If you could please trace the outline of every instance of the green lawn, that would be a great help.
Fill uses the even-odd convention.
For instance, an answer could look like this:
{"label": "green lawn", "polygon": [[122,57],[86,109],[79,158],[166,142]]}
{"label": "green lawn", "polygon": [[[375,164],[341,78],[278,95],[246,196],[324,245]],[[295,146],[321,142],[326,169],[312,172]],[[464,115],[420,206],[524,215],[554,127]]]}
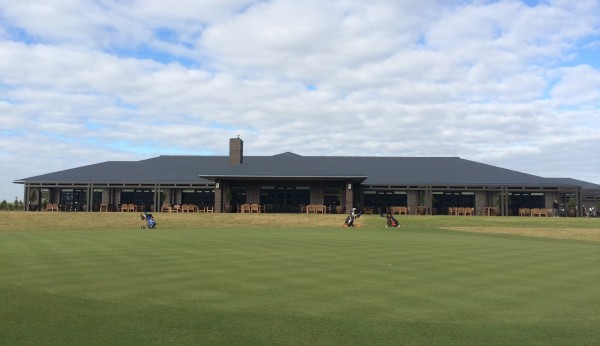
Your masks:
{"label": "green lawn", "polygon": [[[583,221],[579,219],[540,220],[509,218],[485,218],[415,217],[401,218],[402,229],[386,229],[378,216],[363,217],[363,228],[347,230],[337,226],[341,222],[332,219],[333,226],[291,222],[292,226],[241,223],[237,226],[218,222],[199,227],[207,216],[158,216],[159,230],[140,230],[137,220],[130,227],[90,228],[87,223],[65,224],[65,215],[55,216],[57,227],[21,230],[0,224],[0,345],[36,344],[41,345],[143,344],[166,345],[197,344],[300,344],[355,345],[373,344],[442,345],[507,344],[530,345],[592,345],[600,343],[600,242],[450,231],[439,228],[446,225],[476,227],[498,226],[535,227],[564,223],[572,227],[597,227],[599,220]],[[117,223],[129,222],[121,214],[113,213]]]}

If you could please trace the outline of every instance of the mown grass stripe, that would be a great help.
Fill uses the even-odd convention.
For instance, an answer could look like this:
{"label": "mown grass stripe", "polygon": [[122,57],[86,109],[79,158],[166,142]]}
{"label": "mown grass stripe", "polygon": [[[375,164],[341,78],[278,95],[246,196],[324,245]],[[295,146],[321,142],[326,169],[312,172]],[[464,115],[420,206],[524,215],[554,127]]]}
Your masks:
{"label": "mown grass stripe", "polygon": [[221,344],[275,343],[296,344],[507,344],[589,344],[599,339],[596,324],[600,321],[598,284],[600,280],[599,243],[445,231],[435,227],[433,218],[407,219],[407,228],[391,230],[381,227],[378,218],[366,219],[362,230],[346,230],[339,227],[210,227],[202,229],[173,227],[149,231],[104,228],[55,231],[0,231],[0,318],[0,340],[1,344],[35,343],[40,344],[166,344],[216,343]]}

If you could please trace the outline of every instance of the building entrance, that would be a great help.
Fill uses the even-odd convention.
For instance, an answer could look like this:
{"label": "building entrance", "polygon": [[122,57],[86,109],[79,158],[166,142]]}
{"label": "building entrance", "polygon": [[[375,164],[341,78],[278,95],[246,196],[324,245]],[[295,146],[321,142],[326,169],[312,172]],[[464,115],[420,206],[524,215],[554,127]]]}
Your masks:
{"label": "building entrance", "polygon": [[310,203],[310,188],[307,186],[261,186],[260,204],[264,205],[266,212],[285,213],[295,213],[300,212],[302,205],[306,205]]}

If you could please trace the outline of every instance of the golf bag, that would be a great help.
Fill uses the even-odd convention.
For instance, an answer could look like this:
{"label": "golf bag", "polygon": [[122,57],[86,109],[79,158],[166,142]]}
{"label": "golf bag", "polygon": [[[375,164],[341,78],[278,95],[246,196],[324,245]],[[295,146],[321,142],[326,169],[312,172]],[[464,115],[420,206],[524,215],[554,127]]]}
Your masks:
{"label": "golf bag", "polygon": [[358,212],[356,208],[352,208],[351,212],[346,216],[343,227],[359,227],[359,225],[357,224],[355,224],[355,220],[361,216],[363,214],[360,212]]}
{"label": "golf bag", "polygon": [[352,214],[348,214],[344,222],[344,226],[347,227],[354,227],[354,224],[355,218]]}
{"label": "golf bag", "polygon": [[147,214],[145,213],[140,215],[141,220],[145,222],[144,223],[141,227],[141,229],[145,229],[146,227],[149,229],[155,229],[157,224],[152,214]]}
{"label": "golf bag", "polygon": [[392,215],[391,214],[387,214],[386,217],[387,220],[386,227],[399,227],[399,223],[397,219]]}

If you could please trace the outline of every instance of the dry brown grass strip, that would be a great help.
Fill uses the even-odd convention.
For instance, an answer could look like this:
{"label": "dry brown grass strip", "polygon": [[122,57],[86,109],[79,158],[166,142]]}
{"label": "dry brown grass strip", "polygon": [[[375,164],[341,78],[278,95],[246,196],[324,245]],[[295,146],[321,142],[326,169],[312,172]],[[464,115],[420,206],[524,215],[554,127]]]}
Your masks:
{"label": "dry brown grass strip", "polygon": [[496,234],[506,234],[536,237],[559,239],[594,241],[600,241],[600,229],[584,228],[564,228],[560,229],[552,228],[526,228],[494,227],[442,227],[442,229],[465,232]]}
{"label": "dry brown grass strip", "polygon": [[[228,214],[216,213],[212,214],[194,213],[153,213],[158,225],[158,229],[170,229],[179,228],[183,229],[208,228],[271,227],[283,226],[288,227],[307,227],[311,228],[328,227],[342,227],[346,215],[266,214]],[[140,218],[140,213],[105,212],[101,213],[95,212],[91,213],[83,212],[0,212],[0,231],[54,231],[85,230],[126,229],[138,229],[145,224]]]}

